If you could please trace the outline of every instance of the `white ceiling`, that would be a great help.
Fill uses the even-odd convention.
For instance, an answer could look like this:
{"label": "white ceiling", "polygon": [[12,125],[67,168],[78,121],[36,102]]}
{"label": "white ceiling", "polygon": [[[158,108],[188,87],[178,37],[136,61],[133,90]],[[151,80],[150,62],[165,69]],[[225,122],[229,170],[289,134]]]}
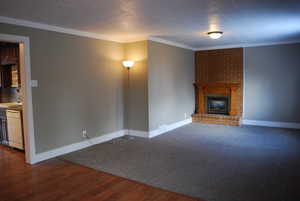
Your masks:
{"label": "white ceiling", "polygon": [[[183,44],[195,48],[206,48],[220,46],[231,46],[243,44],[252,44],[285,42],[300,41],[300,0],[52,0],[48,1],[36,0],[1,0],[0,9],[0,16],[8,17],[25,20],[79,30],[103,35],[124,42],[135,41],[145,39],[151,36]],[[224,32],[224,36],[218,40],[210,40],[206,34],[206,31],[220,30]]]}

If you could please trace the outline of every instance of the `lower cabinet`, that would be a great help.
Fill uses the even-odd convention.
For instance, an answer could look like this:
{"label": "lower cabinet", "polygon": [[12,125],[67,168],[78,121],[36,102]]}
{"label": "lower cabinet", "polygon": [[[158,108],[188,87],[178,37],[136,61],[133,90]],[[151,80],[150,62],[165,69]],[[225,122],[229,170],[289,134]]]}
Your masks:
{"label": "lower cabinet", "polygon": [[24,150],[23,137],[22,126],[22,122],[21,111],[15,110],[8,110],[10,109],[6,110],[7,122],[7,128],[8,134],[9,146],[14,147],[19,149]]}
{"label": "lower cabinet", "polygon": [[7,122],[6,113],[6,109],[0,108],[0,144],[8,145],[8,141],[7,128]]}

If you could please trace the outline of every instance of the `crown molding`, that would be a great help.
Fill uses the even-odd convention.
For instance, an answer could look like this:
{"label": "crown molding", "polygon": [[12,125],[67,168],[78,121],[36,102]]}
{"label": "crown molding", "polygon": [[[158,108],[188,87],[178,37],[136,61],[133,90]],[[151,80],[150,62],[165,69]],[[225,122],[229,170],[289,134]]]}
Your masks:
{"label": "crown molding", "polygon": [[230,45],[211,46],[195,48],[184,44],[168,40],[157,37],[151,36],[147,38],[140,38],[137,40],[117,40],[111,37],[105,35],[89,32],[82,31],[74,29],[69,28],[65,28],[57,26],[40,23],[8,17],[0,16],[0,23],[2,23],[21,26],[39,29],[42,30],[51,31],[84,37],[96,39],[111,41],[121,43],[138,42],[136,41],[148,40],[157,42],[173,46],[191,50],[196,51],[202,50],[223,49],[229,48],[248,47],[264,46],[273,45],[291,44],[296,43],[300,43],[300,40],[292,41],[271,42],[269,43],[242,43]]}
{"label": "crown molding", "polygon": [[148,39],[148,40],[161,43],[173,46],[182,48],[192,50],[194,50],[194,48],[190,46],[176,42],[175,42],[168,40],[157,37],[150,36]]}
{"label": "crown molding", "polygon": [[137,39],[135,39],[125,40],[120,43],[132,43],[136,42],[147,41],[148,39],[148,37],[144,36],[146,37],[140,37]]}
{"label": "crown molding", "polygon": [[253,47],[265,46],[278,45],[291,44],[300,43],[300,40],[297,40],[293,41],[280,41],[276,42],[256,43],[242,43],[230,45],[211,46],[208,47],[194,48],[194,51],[205,50],[225,49],[232,48],[236,48]]}
{"label": "crown molding", "polygon": [[21,26],[39,29],[44,30],[51,31],[68,34],[85,37],[96,39],[104,40],[122,43],[123,41],[113,39],[113,38],[103,35],[90,32],[87,32],[69,28],[65,28],[57,26],[50,25],[24,20],[17,19],[8,17],[0,16],[0,23],[4,23],[8,24]]}

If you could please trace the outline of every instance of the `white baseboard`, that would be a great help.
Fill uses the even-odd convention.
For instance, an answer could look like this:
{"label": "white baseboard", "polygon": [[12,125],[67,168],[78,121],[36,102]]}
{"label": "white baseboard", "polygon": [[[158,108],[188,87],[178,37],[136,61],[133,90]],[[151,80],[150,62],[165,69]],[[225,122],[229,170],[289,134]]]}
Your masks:
{"label": "white baseboard", "polygon": [[62,147],[45,152],[37,154],[36,153],[31,163],[33,164],[49,159],[65,154],[82,149],[90,146],[108,141],[113,139],[116,138],[124,136],[126,132],[125,130],[121,130],[119,131],[107,134],[97,137],[85,140],[81,142],[76,143]]}
{"label": "white baseboard", "polygon": [[148,132],[144,131],[136,130],[127,130],[126,135],[135,136],[139,137],[148,138]]}
{"label": "white baseboard", "polygon": [[148,137],[151,138],[162,134],[170,131],[183,126],[188,124],[192,123],[192,118],[188,118],[188,119],[167,125],[166,125],[155,130],[150,131]]}
{"label": "white baseboard", "polygon": [[149,132],[137,130],[126,130],[126,135],[141,137],[146,138],[151,138],[162,134],[180,127],[186,125],[190,123],[192,123],[192,118],[189,118],[182,121],[177,122],[167,125],[162,126],[159,128],[155,130],[149,131]]}
{"label": "white baseboard", "polygon": [[125,135],[138,136],[138,137],[151,138],[160,135],[164,133],[175,129],[190,123],[193,122],[191,118],[185,120],[167,125],[163,127],[149,132],[136,130],[122,130],[97,137],[93,138],[69,145],[38,154],[35,154],[31,162],[31,164],[33,164],[49,159],[65,154],[79,150],[93,145],[105,142],[111,140],[115,138],[121,137]]}
{"label": "white baseboard", "polygon": [[289,128],[300,129],[300,123],[286,122],[278,122],[268,121],[252,120],[244,120],[241,122],[245,125],[250,125],[261,126],[272,127]]}

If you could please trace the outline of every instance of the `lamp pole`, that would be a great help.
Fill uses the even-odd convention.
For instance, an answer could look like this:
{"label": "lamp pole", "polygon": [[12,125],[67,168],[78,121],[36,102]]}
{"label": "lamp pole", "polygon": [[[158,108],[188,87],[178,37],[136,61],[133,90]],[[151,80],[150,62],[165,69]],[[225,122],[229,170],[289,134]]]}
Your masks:
{"label": "lamp pole", "polygon": [[130,114],[129,116],[130,110],[130,69],[134,64],[134,62],[129,60],[125,60],[127,61],[123,61],[123,66],[127,68],[127,84],[128,82],[127,91],[127,116],[126,114],[127,119],[128,135],[127,139],[134,139],[133,136],[130,136]]}
{"label": "lamp pole", "polygon": [[130,67],[127,67],[127,84],[128,82],[127,91],[127,124],[128,132],[128,136],[130,136],[130,120],[129,118],[130,114],[129,116],[130,110]]}

